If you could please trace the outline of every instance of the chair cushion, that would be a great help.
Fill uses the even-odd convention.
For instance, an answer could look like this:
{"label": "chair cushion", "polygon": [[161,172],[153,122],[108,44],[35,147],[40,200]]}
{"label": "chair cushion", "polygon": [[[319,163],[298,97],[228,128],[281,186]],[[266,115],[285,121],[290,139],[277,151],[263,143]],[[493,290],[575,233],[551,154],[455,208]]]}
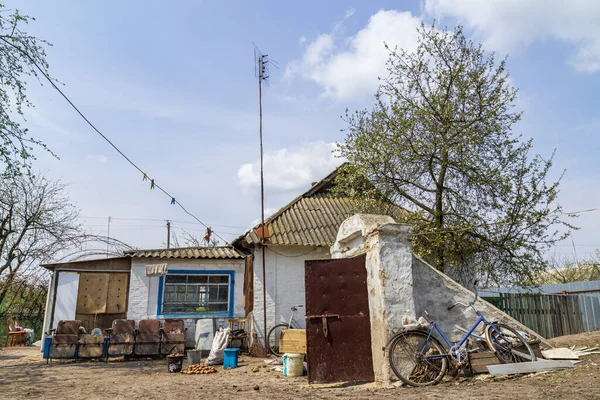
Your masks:
{"label": "chair cushion", "polygon": [[159,334],[160,332],[160,320],[140,320],[139,322],[139,326],[138,331],[142,334]]}
{"label": "chair cushion", "polygon": [[129,333],[133,333],[135,330],[135,321],[133,320],[119,319],[113,321],[112,326],[112,333],[114,334]]}
{"label": "chair cushion", "polygon": [[79,330],[79,328],[81,325],[81,321],[79,320],[62,320],[58,322],[56,330],[56,334],[72,334],[77,335]]}
{"label": "chair cushion", "polygon": [[163,331],[166,333],[183,333],[185,330],[185,325],[183,320],[181,319],[168,319],[164,321],[163,326]]}

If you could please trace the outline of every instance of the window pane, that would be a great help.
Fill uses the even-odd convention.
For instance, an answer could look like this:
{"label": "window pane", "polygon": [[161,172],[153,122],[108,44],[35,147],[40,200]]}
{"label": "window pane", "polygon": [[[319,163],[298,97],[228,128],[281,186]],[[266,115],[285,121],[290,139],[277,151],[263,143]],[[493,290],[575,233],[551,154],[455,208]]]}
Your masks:
{"label": "window pane", "polygon": [[189,284],[196,283],[207,283],[208,281],[208,276],[204,275],[189,275],[188,278],[188,282]]}
{"label": "window pane", "polygon": [[212,304],[210,307],[211,311],[214,312],[224,312],[228,311],[228,305],[226,304]]}
{"label": "window pane", "polygon": [[216,276],[210,276],[209,278],[209,282],[212,283],[228,283],[229,280],[229,276],[227,275],[218,275]]}
{"label": "window pane", "polygon": [[187,286],[186,303],[198,303],[198,286],[193,285],[189,285]]}
{"label": "window pane", "polygon": [[227,286],[220,286],[219,288],[218,297],[218,301],[221,302],[227,302],[229,293],[229,287]]}
{"label": "window pane", "polygon": [[186,276],[184,275],[167,275],[166,278],[166,283],[186,283]]}
{"label": "window pane", "polygon": [[209,289],[209,301],[212,302],[217,300],[218,296],[218,286],[210,286]]}

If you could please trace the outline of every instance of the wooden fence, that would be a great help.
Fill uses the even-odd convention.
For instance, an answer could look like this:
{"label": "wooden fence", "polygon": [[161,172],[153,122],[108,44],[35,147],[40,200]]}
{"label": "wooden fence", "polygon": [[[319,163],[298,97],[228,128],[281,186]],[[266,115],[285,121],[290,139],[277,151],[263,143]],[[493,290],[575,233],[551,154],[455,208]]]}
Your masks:
{"label": "wooden fence", "polygon": [[505,312],[526,326],[530,328],[546,338],[550,338],[583,332],[584,330],[580,308],[578,295],[546,294],[504,293],[499,293],[499,297],[486,299]]}

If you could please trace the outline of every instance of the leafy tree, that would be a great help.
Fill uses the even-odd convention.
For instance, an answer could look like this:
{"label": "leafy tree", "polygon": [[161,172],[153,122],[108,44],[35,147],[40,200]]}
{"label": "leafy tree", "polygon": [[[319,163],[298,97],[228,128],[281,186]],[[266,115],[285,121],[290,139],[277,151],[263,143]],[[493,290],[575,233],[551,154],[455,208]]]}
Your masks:
{"label": "leafy tree", "polygon": [[19,14],[18,10],[12,12],[0,3],[0,77],[1,81],[0,90],[0,159],[6,166],[5,173],[13,174],[18,173],[25,167],[29,169],[29,161],[33,158],[32,151],[35,145],[47,150],[46,144],[30,135],[29,131],[20,124],[19,119],[24,119],[23,106],[28,107],[32,105],[26,95],[27,80],[33,77],[37,79],[39,72],[38,67],[47,75],[49,66],[46,60],[45,48],[51,44],[27,33],[23,29],[33,18]]}
{"label": "leafy tree", "polygon": [[420,25],[417,51],[413,53],[389,48],[388,77],[381,79],[373,109],[346,113],[347,135],[344,143],[339,144],[340,153],[350,161],[338,178],[340,189],[358,199],[358,210],[380,212],[382,205],[389,211],[389,201],[409,211],[395,218],[413,225],[415,234],[414,250],[441,271],[487,279],[493,282],[521,281],[545,267],[543,251],[563,237],[559,231],[561,206],[555,203],[560,183],[547,181],[553,160],[531,155],[532,142],[512,133],[513,126],[521,119],[521,114],[513,109],[518,90],[512,86],[506,66],[506,59],[500,60],[465,38],[461,27],[448,31]]}

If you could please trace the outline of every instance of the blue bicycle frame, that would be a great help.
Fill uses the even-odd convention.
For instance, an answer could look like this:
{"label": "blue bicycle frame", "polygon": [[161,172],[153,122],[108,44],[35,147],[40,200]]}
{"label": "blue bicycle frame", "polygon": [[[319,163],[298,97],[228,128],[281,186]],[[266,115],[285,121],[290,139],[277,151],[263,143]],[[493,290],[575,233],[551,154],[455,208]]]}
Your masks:
{"label": "blue bicycle frame", "polygon": [[481,312],[474,307],[474,302],[469,302],[468,304],[476,313],[478,317],[476,321],[460,340],[459,342],[453,343],[440,328],[434,320],[429,317],[426,311],[425,316],[429,319],[430,325],[428,333],[428,340],[432,335],[435,329],[446,344],[450,351],[450,354],[432,355],[425,357],[428,359],[438,359],[441,357],[455,356],[457,350],[460,349],[481,323],[491,326],[498,335],[503,338],[506,339],[502,333],[490,322],[481,314]]}

